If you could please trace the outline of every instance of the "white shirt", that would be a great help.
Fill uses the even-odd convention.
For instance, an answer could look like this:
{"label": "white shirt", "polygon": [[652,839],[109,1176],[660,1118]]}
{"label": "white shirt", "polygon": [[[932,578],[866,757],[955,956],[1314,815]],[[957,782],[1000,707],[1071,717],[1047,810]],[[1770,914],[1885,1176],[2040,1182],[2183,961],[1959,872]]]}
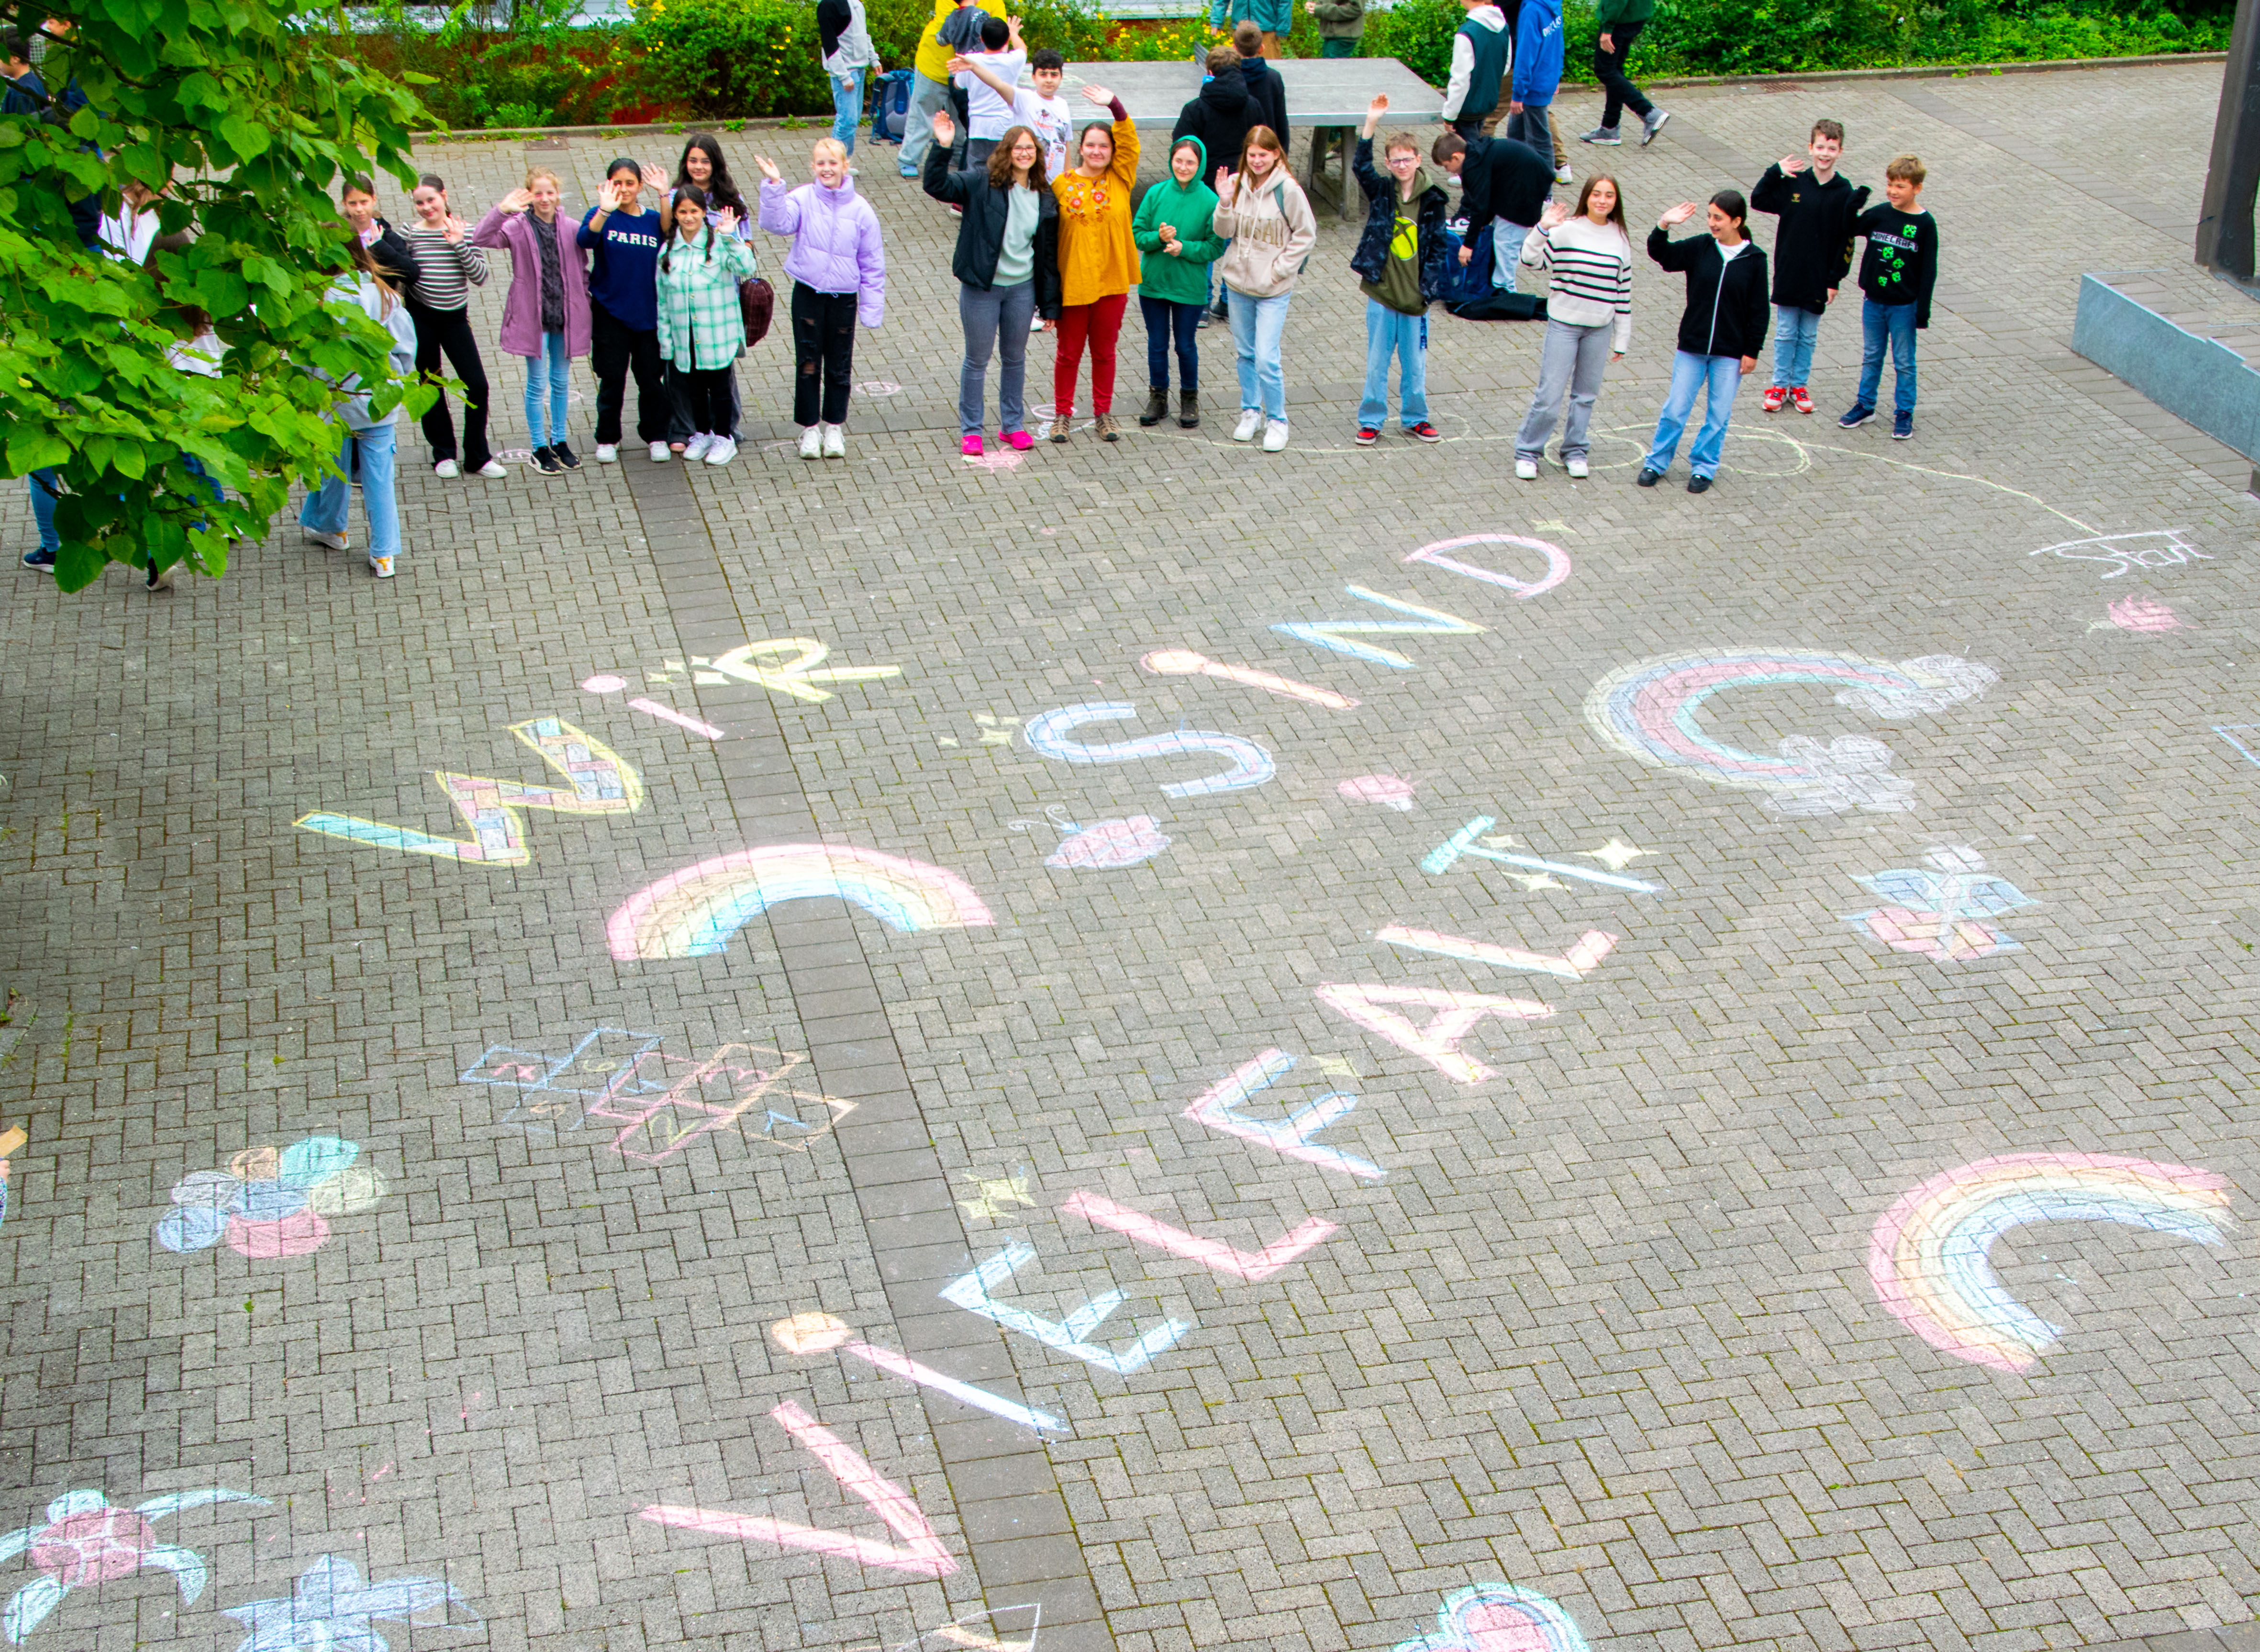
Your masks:
{"label": "white shirt", "polygon": [[[1013,122],[1013,106],[986,82],[969,71],[962,71],[953,78],[968,94],[969,137],[992,141],[1002,137]],[[1016,82],[1026,64],[1026,54],[1008,49],[968,54],[980,61],[983,68],[1009,86]]]}
{"label": "white shirt", "polygon": [[1719,251],[1723,263],[1730,262],[1751,245],[1749,240],[1746,237],[1732,246],[1720,244]]}
{"label": "white shirt", "polygon": [[145,263],[160,226],[160,217],[154,207],[146,207],[137,212],[122,205],[118,215],[103,214],[98,227],[98,239],[115,253],[137,264]]}
{"label": "white shirt", "polygon": [[1073,133],[1073,112],[1065,98],[1055,95],[1046,97],[1031,89],[1019,88],[1011,110],[1012,121],[1027,125],[1033,131],[1043,151],[1045,182],[1055,182],[1068,168],[1070,140]]}

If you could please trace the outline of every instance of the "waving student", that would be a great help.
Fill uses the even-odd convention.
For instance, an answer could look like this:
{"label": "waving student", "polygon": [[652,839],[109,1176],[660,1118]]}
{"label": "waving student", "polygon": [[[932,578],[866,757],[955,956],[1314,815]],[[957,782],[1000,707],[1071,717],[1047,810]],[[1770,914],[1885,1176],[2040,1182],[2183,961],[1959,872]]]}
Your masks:
{"label": "waving student", "polygon": [[746,340],[737,283],[755,273],[755,261],[748,245],[738,237],[735,211],[725,205],[709,211],[704,191],[687,187],[677,190],[673,201],[674,228],[658,261],[656,289],[661,354],[669,366],[672,396],[691,433],[682,456],[686,462],[702,458],[711,465],[727,465],[736,455],[729,383]]}
{"label": "waving student", "polygon": [[1648,238],[1648,254],[1666,270],[1686,275],[1687,301],[1678,331],[1670,388],[1649,452],[1636,479],[1640,486],[1653,487],[1668,473],[1698,394],[1706,396],[1706,420],[1691,450],[1690,493],[1707,492],[1716,476],[1734,396],[1765,340],[1769,311],[1766,257],[1747,237],[1748,205],[1739,190],[1716,192],[1707,206],[1708,234],[1672,242],[1668,231],[1696,215],[1697,204],[1685,201],[1664,212]]}
{"label": "waving student", "polygon": [[1103,440],[1119,441],[1120,431],[1111,412],[1116,367],[1116,346],[1130,290],[1141,279],[1141,264],[1134,238],[1132,194],[1138,173],[1140,145],[1136,129],[1121,102],[1103,87],[1085,85],[1085,97],[1109,109],[1112,125],[1091,123],[1081,133],[1077,163],[1052,184],[1059,212],[1059,254],[1063,300],[1055,368],[1055,414],[1048,433],[1053,443],[1067,442],[1072,426],[1074,392],[1086,342],[1091,357],[1092,405],[1098,433]]}
{"label": "waving student", "polygon": [[511,252],[513,279],[505,301],[500,347],[526,360],[526,412],[537,470],[550,477],[580,466],[566,439],[569,361],[590,351],[590,322],[584,259],[559,212],[561,190],[556,173],[538,168],[526,175],[526,182],[489,211],[472,235],[475,246]]}
{"label": "waving student", "polygon": [[1316,241],[1316,222],[1306,197],[1292,176],[1280,140],[1267,126],[1249,130],[1236,172],[1219,167],[1214,185],[1219,204],[1212,221],[1215,234],[1231,240],[1218,269],[1228,299],[1238,363],[1241,416],[1232,434],[1234,441],[1248,442],[1262,430],[1263,452],[1283,451],[1290,434],[1285,406],[1282,347],[1287,311],[1299,274]]}
{"label": "waving student", "polygon": [[965,344],[960,388],[961,453],[969,459],[983,455],[986,368],[992,352],[1000,355],[999,433],[1007,447],[1023,452],[1034,445],[1025,427],[1024,386],[1026,341],[1033,319],[1040,315],[1048,329],[1055,324],[1062,311],[1057,204],[1043,176],[1043,148],[1036,133],[1025,125],[1008,129],[983,169],[950,171],[948,160],[956,134],[947,113],[934,117],[934,139],[923,164],[923,188],[929,197],[962,208],[952,270],[960,283],[959,309]]}
{"label": "waving student", "polygon": [[1618,183],[1609,174],[1597,173],[1586,178],[1573,213],[1558,203],[1549,204],[1520,251],[1521,262],[1549,273],[1547,329],[1541,348],[1538,383],[1516,440],[1515,474],[1520,480],[1536,481],[1546,445],[1567,395],[1570,407],[1560,452],[1571,478],[1589,476],[1588,429],[1606,364],[1623,356],[1630,340],[1633,254]]}
{"label": "waving student", "polygon": [[790,307],[796,357],[794,420],[804,428],[798,451],[804,460],[845,457],[844,428],[851,388],[856,325],[876,329],[883,322],[886,269],[881,226],[874,209],[856,190],[843,144],[826,137],[813,146],[812,182],[790,189],[768,157],[755,156],[765,180],[760,187],[760,223],[764,231],[793,238],[783,271],[793,282]]}
{"label": "waving student", "polygon": [[662,247],[661,215],[656,207],[642,207],[640,196],[647,187],[664,199],[668,180],[657,168],[622,157],[611,162],[603,197],[583,218],[576,236],[578,247],[593,254],[590,286],[593,368],[597,379],[595,457],[602,463],[617,462],[627,377],[632,368],[638,390],[637,429],[653,462],[665,462],[672,457],[667,440],[670,411],[657,334],[656,267]]}
{"label": "waving student", "polygon": [[452,479],[465,468],[481,478],[499,479],[508,473],[491,455],[487,433],[490,386],[467,311],[471,287],[485,285],[490,273],[484,251],[471,244],[468,227],[450,211],[444,182],[436,174],[422,174],[411,198],[417,218],[405,237],[421,274],[407,301],[417,339],[416,365],[419,374],[435,377],[443,356],[464,386],[462,438],[460,461],[454,422],[443,390],[419,421],[437,476]]}

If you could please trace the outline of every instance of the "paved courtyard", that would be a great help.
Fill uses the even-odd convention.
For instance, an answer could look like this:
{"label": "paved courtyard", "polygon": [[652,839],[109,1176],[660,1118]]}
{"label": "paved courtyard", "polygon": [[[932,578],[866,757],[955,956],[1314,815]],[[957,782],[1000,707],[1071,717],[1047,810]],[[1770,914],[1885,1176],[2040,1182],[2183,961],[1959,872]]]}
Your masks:
{"label": "paved courtyard", "polygon": [[[225,578],[150,598],[120,573],[75,598],[26,575],[1,604],[0,1133],[20,1126],[0,1237],[0,1523],[7,1638],[32,1646],[516,1648],[1955,1648],[2023,1652],[2250,1625],[2260,1600],[2257,1058],[2260,551],[2242,463],[2068,354],[2079,272],[2185,267],[2220,71],[2199,67],[1672,92],[1667,138],[1609,156],[1641,226],[1846,121],[1855,180],[1919,151],[1947,251],[1913,441],[1741,403],[1714,492],[1630,484],[1663,384],[1678,294],[1647,270],[1589,482],[1511,479],[1538,329],[1432,321],[1438,447],[1350,443],[1363,339],[1346,227],[1328,214],[1286,333],[1294,444],[1275,459],[1232,444],[1228,335],[1201,334],[1209,418],[973,468],[955,456],[952,222],[866,152],[893,265],[887,326],[860,339],[848,461],[807,466],[786,451],[790,347],[773,337],[740,365],[751,441],[738,463],[442,483],[406,465],[403,573],[386,586],[282,524]],[[428,151],[468,218],[515,183],[527,153],[500,144]],[[1826,415],[1849,404],[1859,330],[1849,304],[1825,323],[1813,381]],[[500,447],[525,447],[517,363],[491,351]],[[618,142],[542,153],[584,202]],[[811,132],[729,140],[798,166]],[[1133,315],[1120,398],[1135,411],[1144,338]],[[10,554],[28,541],[20,486],[0,506]]]}

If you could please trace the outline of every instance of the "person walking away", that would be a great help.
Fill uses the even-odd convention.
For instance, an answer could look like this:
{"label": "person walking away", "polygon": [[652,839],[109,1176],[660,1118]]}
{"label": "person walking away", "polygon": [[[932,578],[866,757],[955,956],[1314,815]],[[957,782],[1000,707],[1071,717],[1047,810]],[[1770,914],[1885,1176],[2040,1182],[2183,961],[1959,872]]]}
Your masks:
{"label": "person walking away", "polygon": [[[1027,61],[1033,89],[1022,89],[997,76],[983,57],[953,57],[948,64],[953,76],[962,71],[982,82],[1008,104],[1012,120],[1031,129],[1036,135],[1042,155],[1042,181],[1047,187],[1066,169],[1073,126],[1072,108],[1058,92],[1064,75],[1064,59],[1059,52],[1046,48],[1031,54]],[[967,169],[978,173],[983,169],[969,163]]]}
{"label": "person walking away", "polygon": [[1374,134],[1390,105],[1385,93],[1371,99],[1351,166],[1369,204],[1368,218],[1350,263],[1367,300],[1367,358],[1365,383],[1357,417],[1357,445],[1375,445],[1386,414],[1391,359],[1398,361],[1400,419],[1405,432],[1425,443],[1442,440],[1429,418],[1426,397],[1427,311],[1445,284],[1447,190],[1422,166],[1416,140],[1407,132],[1392,133],[1384,147],[1387,175],[1377,173],[1372,164]]}
{"label": "person walking away", "polygon": [[1807,383],[1820,319],[1851,267],[1852,225],[1869,197],[1864,186],[1856,190],[1835,171],[1845,133],[1838,122],[1824,119],[1813,124],[1806,156],[1792,154],[1769,168],[1750,195],[1751,208],[1779,217],[1773,246],[1774,367],[1762,404],[1768,414],[1791,401],[1801,415],[1814,411]]}
{"label": "person walking away", "polygon": [[[673,237],[673,191],[686,188],[698,188],[706,202],[706,219],[710,225],[722,208],[729,210],[737,236],[750,246],[754,217],[731,174],[722,147],[714,134],[700,132],[688,139],[679,162],[673,185],[661,211],[661,242],[664,247]],[[692,433],[684,421],[686,410],[676,402],[670,388],[669,444],[671,452],[683,456]],[[723,383],[730,410],[730,423],[725,433],[734,442],[738,440],[741,418],[740,389],[734,368]]]}
{"label": "person walking away", "polygon": [[[919,177],[927,143],[931,143],[933,116],[950,110],[948,58],[973,51],[978,46],[977,18],[982,11],[1002,18],[1006,0],[933,0],[933,11],[921,32],[913,61],[913,76],[899,164],[903,177]],[[970,18],[960,15],[969,9],[976,14]]]}
{"label": "person walking away", "polygon": [[1112,125],[1093,122],[1080,134],[1077,164],[1052,184],[1059,215],[1058,241],[1063,300],[1055,368],[1055,412],[1048,433],[1054,443],[1065,443],[1071,433],[1075,388],[1086,344],[1091,359],[1091,404],[1098,437],[1108,442],[1119,440],[1119,429],[1111,412],[1118,338],[1130,290],[1141,281],[1141,265],[1132,231],[1132,198],[1141,153],[1137,131],[1121,102],[1105,88],[1085,85],[1084,97],[1109,109]]}
{"label": "person walking away", "polygon": [[1839,421],[1840,428],[1855,428],[1874,418],[1886,340],[1893,360],[1895,387],[1894,440],[1911,439],[1917,397],[1916,332],[1928,326],[1939,256],[1938,228],[1935,218],[1920,206],[1927,169],[1915,154],[1900,154],[1889,162],[1885,173],[1886,204],[1868,209],[1854,220],[1853,233],[1868,240],[1858,277],[1863,294],[1863,358],[1856,404]]}
{"label": "person walking away", "polygon": [[1463,138],[1454,130],[1440,133],[1431,147],[1430,158],[1462,191],[1459,211],[1470,226],[1458,256],[1463,268],[1475,260],[1479,228],[1489,225],[1492,232],[1492,282],[1495,287],[1515,291],[1518,251],[1540,218],[1554,183],[1554,169],[1538,151],[1520,141],[1505,138]]}
{"label": "person walking away", "polygon": [[816,14],[819,31],[820,61],[828,78],[834,111],[833,137],[842,144],[852,159],[862,114],[867,75],[877,71],[881,61],[868,30],[863,0],[819,0]]}
{"label": "person walking away", "polygon": [[1033,317],[1048,331],[1062,315],[1057,202],[1041,174],[1041,145],[1026,126],[1008,130],[983,173],[948,170],[948,148],[954,132],[944,116],[925,162],[924,187],[929,197],[962,208],[952,272],[960,282],[959,309],[965,342],[960,387],[961,452],[967,459],[982,456],[986,369],[992,350],[1000,356],[999,438],[1012,450],[1024,452],[1034,445],[1025,427],[1024,392],[1026,340]]}
{"label": "person walking away", "polygon": [[1554,181],[1567,185],[1572,179],[1564,157],[1557,152],[1550,121],[1550,106],[1556,96],[1564,61],[1564,36],[1560,0],[1520,0],[1512,71],[1507,137],[1521,141],[1555,162]]}
{"label": "person walking away", "polygon": [[1595,76],[1605,91],[1605,106],[1600,125],[1582,136],[1582,141],[1603,147],[1621,144],[1620,127],[1622,110],[1629,108],[1642,122],[1641,147],[1651,144],[1670,118],[1669,111],[1656,108],[1627,75],[1626,63],[1633,46],[1652,16],[1655,0],[1595,0],[1595,19],[1598,28],[1592,62]]}
{"label": "person walking away", "polygon": [[1356,57],[1364,26],[1365,0],[1305,0],[1305,11],[1317,20],[1321,39],[1321,58],[1326,60]]}
{"label": "person walking away", "polygon": [[1440,118],[1463,139],[1480,137],[1484,119],[1498,107],[1515,46],[1504,11],[1488,0],[1460,0],[1467,15],[1453,39],[1448,78]]}
{"label": "person walking away", "polygon": [[1222,254],[1223,243],[1214,236],[1212,222],[1219,198],[1204,179],[1207,156],[1199,139],[1190,136],[1174,140],[1169,152],[1170,176],[1147,190],[1134,218],[1134,239],[1141,258],[1140,305],[1148,336],[1149,398],[1138,423],[1150,428],[1167,416],[1169,353],[1174,340],[1179,371],[1179,427],[1194,429],[1199,424],[1197,326],[1207,303],[1209,267]]}
{"label": "person walking away", "polygon": [[526,359],[526,414],[537,470],[551,477],[580,467],[566,439],[569,361],[590,353],[590,325],[584,259],[577,243],[569,240],[559,212],[560,188],[555,173],[539,168],[528,173],[526,185],[509,195],[483,218],[471,238],[477,247],[511,252],[513,281],[506,297],[500,342],[504,351]]}
{"label": "person walking away", "polygon": [[416,217],[405,237],[421,273],[407,304],[416,337],[415,368],[428,383],[438,383],[442,359],[463,385],[463,415],[461,448],[443,387],[419,421],[435,476],[451,480],[465,470],[486,479],[501,479],[507,472],[491,455],[487,433],[490,384],[467,310],[472,287],[484,287],[490,274],[485,251],[471,243],[469,229],[451,211],[443,179],[433,173],[421,175],[410,199]]}
{"label": "person walking away", "polygon": [[783,268],[793,283],[790,303],[796,356],[794,420],[804,428],[798,451],[804,460],[845,457],[844,430],[851,390],[856,325],[875,329],[883,325],[886,272],[881,225],[873,207],[856,190],[844,145],[826,138],[812,147],[812,182],[795,188],[787,186],[776,165],[764,156],[755,156],[765,179],[760,188],[762,228],[792,240]]}
{"label": "person walking away", "polygon": [[656,291],[661,354],[669,366],[670,396],[692,433],[682,455],[686,462],[702,458],[711,465],[726,465],[736,456],[737,446],[727,427],[732,416],[727,385],[745,338],[737,284],[755,274],[755,260],[749,246],[737,237],[734,209],[724,205],[709,213],[704,192],[687,187],[676,190],[673,202],[674,228],[658,261]]}
{"label": "person walking away", "polygon": [[[370,397],[354,377],[342,383],[336,414],[347,431],[335,472],[305,497],[298,520],[306,541],[340,551],[350,548],[347,534],[349,477],[357,475],[369,534],[368,563],[374,576],[392,579],[402,547],[395,483],[397,404],[381,417],[371,413]],[[370,247],[356,238],[350,247],[354,268],[331,288],[326,302],[340,309],[355,308],[386,329],[392,340],[388,361],[395,375],[411,371],[416,355],[415,333],[405,306],[380,272]]]}
{"label": "person walking away", "polygon": [[[1242,151],[1248,131],[1263,121],[1258,104],[1248,90],[1243,59],[1232,46],[1219,46],[1209,52],[1206,66],[1207,77],[1194,97],[1184,104],[1172,131],[1172,143],[1190,136],[1200,140],[1205,154],[1226,165]],[[1221,294],[1218,294],[1213,311],[1205,310],[1198,325],[1206,325],[1212,317],[1226,319],[1228,309]]]}
{"label": "person walking away", "polygon": [[607,168],[604,196],[581,221],[576,244],[592,255],[589,282],[592,368],[597,381],[594,456],[602,463],[617,462],[627,377],[633,369],[636,385],[638,440],[646,443],[652,462],[666,462],[673,457],[668,440],[670,411],[657,332],[656,268],[662,244],[660,211],[640,202],[645,188],[664,201],[668,188],[665,174],[622,156]]}
{"label": "person walking away", "polygon": [[1264,58],[1279,54],[1263,50],[1266,35],[1254,22],[1243,22],[1235,28],[1234,46],[1241,61],[1243,79],[1250,96],[1252,124],[1269,125],[1284,147],[1291,148],[1284,78]]}
{"label": "person walking away", "polygon": [[1516,439],[1515,473],[1520,480],[1536,481],[1547,443],[1567,396],[1570,408],[1560,449],[1564,466],[1572,479],[1588,478],[1590,425],[1606,364],[1622,358],[1630,340],[1633,255],[1619,183],[1609,174],[1589,175],[1580,191],[1574,214],[1558,203],[1550,204],[1520,250],[1520,261],[1548,274],[1548,325],[1541,347],[1538,383]]}
{"label": "person walking away", "polygon": [[1705,422],[1691,450],[1690,493],[1706,493],[1715,480],[1734,399],[1743,375],[1752,371],[1764,340],[1768,311],[1766,256],[1747,239],[1747,204],[1737,190],[1723,189],[1712,197],[1707,209],[1708,234],[1672,242],[1669,230],[1695,216],[1696,204],[1685,201],[1665,211],[1648,238],[1648,255],[1665,269],[1686,275],[1687,301],[1679,326],[1670,387],[1651,446],[1636,479],[1641,487],[1653,487],[1668,473],[1699,392],[1706,397]]}
{"label": "person walking away", "polygon": [[1291,435],[1285,408],[1282,345],[1288,309],[1299,273],[1316,241],[1316,222],[1306,197],[1287,166],[1284,147],[1268,127],[1258,125],[1247,137],[1237,173],[1219,167],[1214,188],[1219,200],[1213,227],[1232,241],[1219,263],[1219,278],[1229,297],[1239,375],[1241,414],[1233,440],[1248,442],[1262,429],[1263,452],[1283,451]]}

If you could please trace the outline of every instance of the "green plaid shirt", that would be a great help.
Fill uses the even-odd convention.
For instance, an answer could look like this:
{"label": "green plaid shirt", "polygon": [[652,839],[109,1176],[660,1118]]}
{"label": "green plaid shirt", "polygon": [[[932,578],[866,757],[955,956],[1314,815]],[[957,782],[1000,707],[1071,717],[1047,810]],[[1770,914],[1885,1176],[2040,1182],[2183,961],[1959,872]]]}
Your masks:
{"label": "green plaid shirt", "polygon": [[679,232],[671,237],[656,272],[660,353],[662,360],[685,369],[705,370],[729,367],[745,346],[745,336],[738,290],[740,282],[755,274],[755,260],[750,247],[733,235],[718,235],[709,223],[697,242],[685,244]]}

